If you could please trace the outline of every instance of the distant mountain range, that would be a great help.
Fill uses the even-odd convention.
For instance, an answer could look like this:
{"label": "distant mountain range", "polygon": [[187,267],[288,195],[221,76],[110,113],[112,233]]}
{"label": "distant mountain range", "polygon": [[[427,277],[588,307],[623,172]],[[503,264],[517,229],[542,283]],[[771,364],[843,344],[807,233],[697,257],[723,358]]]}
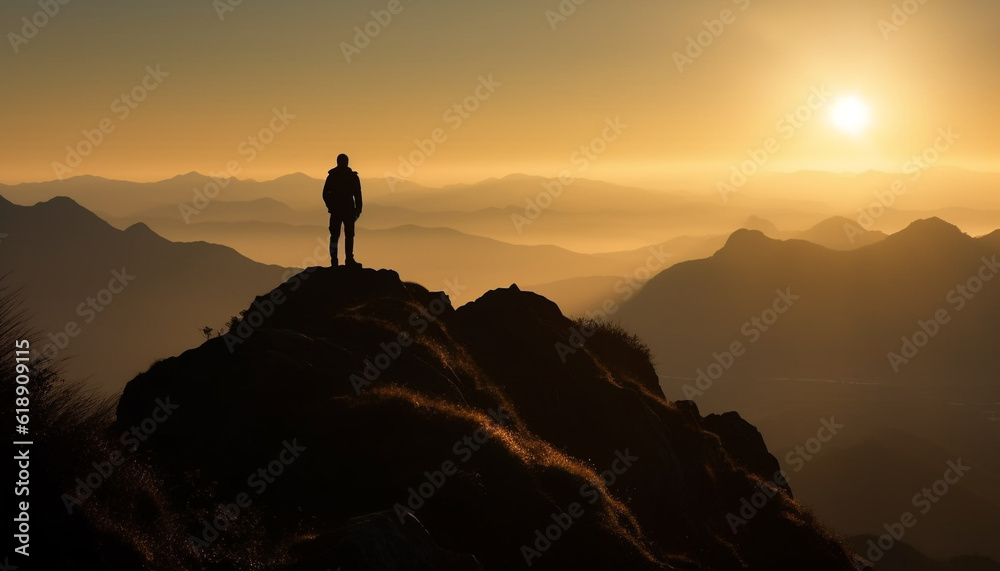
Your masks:
{"label": "distant mountain range", "polygon": [[[876,566],[877,571],[1000,571],[1000,563],[979,555],[970,555],[951,558],[945,561],[938,561],[927,557],[905,542],[898,542],[891,550],[884,554]],[[878,542],[878,536],[855,536],[848,538],[847,543],[859,553],[865,553],[870,547],[870,542]]]}
{"label": "distant mountain range", "polygon": [[997,344],[995,323],[1000,314],[1000,286],[994,237],[972,238],[940,219],[927,219],[869,246],[843,253],[801,240],[777,241],[751,230],[738,230],[712,258],[678,264],[659,274],[622,310],[622,322],[652,344],[661,373],[669,377],[693,377],[713,363],[713,353],[725,352],[736,341],[748,347],[728,376],[768,378],[818,378],[889,382],[919,381],[930,386],[993,384],[1000,373],[1000,362],[993,358],[991,347]]}
{"label": "distant mountain range", "polygon": [[[517,174],[473,183],[431,188],[404,181],[392,189],[384,178],[362,178],[368,210],[362,224],[374,230],[410,224],[428,227],[446,227],[515,244],[557,244],[573,250],[590,252],[635,248],[686,235],[727,234],[744,225],[749,216],[760,216],[784,228],[807,228],[836,215],[857,221],[859,209],[866,210],[897,176],[879,172],[848,176],[825,173],[793,173],[789,174],[762,174],[724,202],[710,183],[701,189],[689,182],[665,189],[650,190],[579,178],[560,188],[544,177]],[[270,181],[216,179],[193,171],[161,182],[139,183],[84,176],[49,182],[0,185],[0,194],[18,204],[28,205],[58,196],[67,196],[122,228],[140,220],[155,228],[159,222],[196,223],[202,221],[263,221],[302,225],[321,224],[324,212],[319,196],[325,172],[287,175]],[[1000,201],[992,200],[993,177],[946,169],[941,173],[932,170],[886,207],[879,205],[870,229],[895,232],[916,220],[939,215],[973,234],[982,234],[1000,227]],[[262,207],[261,199],[279,202],[272,211]],[[183,218],[182,204],[198,212]],[[827,202],[808,198],[823,196]]]}
{"label": "distant mountain range", "polygon": [[[217,329],[239,308],[217,291],[228,284],[249,294],[274,285],[284,273],[279,267],[259,265],[224,247],[205,243],[172,243],[156,235],[145,223],[136,223],[121,231],[113,228],[71,199],[58,197],[27,208],[3,201],[1,223],[9,235],[3,249],[15,282],[24,285],[27,304],[37,313],[34,322],[49,340],[38,348],[66,357],[70,375],[92,376],[98,384],[113,387],[151,361],[187,347],[204,325]],[[651,247],[605,254],[582,254],[551,246],[519,246],[451,230],[409,226],[365,232],[362,261],[383,260],[425,282],[456,287],[456,301],[466,301],[500,283],[545,284],[537,288],[562,303],[567,314],[599,309],[609,299],[618,304],[633,296],[651,275],[676,262],[710,255],[723,242],[723,236],[679,238]],[[163,223],[167,237],[180,241],[240,243],[250,246],[250,255],[273,250],[294,267],[326,262],[327,228],[275,222],[202,222],[193,224]],[[293,222],[300,213],[270,198],[243,202],[219,202],[203,213],[220,220],[264,216]],[[140,310],[116,311],[87,306],[87,299],[104,289],[112,274],[123,267],[137,277],[113,304]],[[141,317],[161,319],[160,336],[155,343],[140,343],[129,333]],[[162,220],[173,208],[163,205],[148,212],[152,220]],[[67,282],[56,277],[68,269],[75,278]],[[180,302],[170,293],[173,286],[188,301]],[[73,329],[72,322],[80,323],[80,333]],[[65,333],[68,324],[76,335]]]}
{"label": "distant mountain range", "polygon": [[[798,494],[843,534],[878,533],[912,507],[911,497],[941,478],[947,462],[960,458],[975,467],[906,537],[937,560],[977,551],[1000,559],[1000,552],[989,538],[1000,532],[1000,460],[995,453],[1000,437],[1000,363],[995,359],[1000,311],[1000,254],[996,233],[974,239],[941,219],[927,219],[865,247],[840,252],[801,240],[775,240],[756,230],[739,230],[710,258],[679,263],[658,274],[618,312],[621,323],[650,344],[665,395],[671,399],[691,398],[707,411],[738,410],[758,426],[790,475]],[[821,419],[833,418],[845,427],[842,434],[803,457],[797,453],[807,441],[814,444]]]}
{"label": "distant mountain range", "polygon": [[866,230],[855,221],[839,216],[829,218],[804,231],[781,231],[771,221],[755,216],[751,216],[744,225],[744,229],[757,230],[771,238],[782,240],[796,239],[811,242],[835,250],[852,250],[878,242],[885,238],[886,234],[880,231]]}
{"label": "distant mountain range", "polygon": [[38,355],[63,358],[67,377],[91,379],[94,385],[112,391],[120,389],[126,380],[158,359],[175,354],[197,343],[203,326],[220,327],[241,309],[245,300],[280,283],[286,270],[278,266],[268,266],[247,259],[228,247],[205,243],[174,243],[162,238],[141,223],[119,231],[69,198],[59,197],[29,207],[17,206],[0,197],[0,228],[6,235],[0,242],[0,252],[9,285],[20,288],[20,294],[41,337],[33,347]]}
{"label": "distant mountain range", "polygon": [[[940,219],[921,220],[895,235],[864,231],[852,244],[842,229],[851,220],[832,217],[803,232],[785,232],[765,218],[751,218],[732,236],[679,237],[650,247],[599,254],[583,254],[553,246],[515,245],[450,229],[407,226],[365,231],[369,251],[450,292],[450,302],[461,305],[498,283],[538,283],[533,289],[559,299],[564,313],[581,315],[615,306],[613,317],[650,343],[663,390],[669,399],[692,398],[710,410],[738,408],[758,422],[785,470],[789,468],[786,456],[828,414],[847,421],[855,432],[839,440],[795,479],[799,493],[825,517],[850,534],[871,532],[907,502],[880,492],[896,481],[905,492],[935,478],[937,467],[902,451],[917,445],[941,458],[972,457],[977,469],[921,529],[910,535],[914,542],[940,560],[985,545],[980,532],[1000,528],[991,511],[1000,467],[989,455],[980,414],[990,414],[1000,366],[991,358],[1000,293],[1000,280],[993,282],[1000,231],[975,239]],[[25,208],[0,199],[0,253],[42,334],[35,351],[64,357],[67,372],[110,390],[157,360],[181,353],[201,340],[203,325],[219,329],[253,297],[281,283],[292,271],[256,263],[221,245],[169,242],[140,222],[119,231],[69,198],[59,197]],[[294,224],[303,212],[267,198],[217,203],[214,221],[166,225],[185,237],[240,237],[250,244],[296,252],[302,266],[325,261],[326,228]],[[565,323],[549,302],[514,289],[500,295],[520,312],[526,307],[545,322]],[[462,308],[459,329],[487,318]],[[864,472],[875,465],[888,480],[873,487]],[[170,207],[160,205],[145,213],[153,220],[165,220]],[[394,280],[377,279],[373,285],[401,295]],[[892,437],[891,426],[915,426],[905,439]],[[471,338],[469,350],[490,340],[488,335]],[[269,215],[271,222],[225,220]],[[314,326],[294,319],[284,325],[300,329]],[[329,278],[327,286],[354,288]],[[135,334],[155,326],[156,335]],[[881,417],[886,426],[875,426],[870,419]]]}

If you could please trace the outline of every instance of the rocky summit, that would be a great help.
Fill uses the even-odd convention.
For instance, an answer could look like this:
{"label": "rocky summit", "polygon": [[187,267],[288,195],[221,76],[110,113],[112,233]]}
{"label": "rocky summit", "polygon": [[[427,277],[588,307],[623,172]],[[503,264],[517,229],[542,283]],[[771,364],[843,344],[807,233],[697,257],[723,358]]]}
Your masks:
{"label": "rocky summit", "polygon": [[[613,324],[569,320],[551,301],[516,287],[496,289],[456,309],[446,295],[403,280],[391,270],[310,267],[250,304],[225,333],[175,357],[160,361],[128,383],[117,407],[116,433],[138,428],[141,442],[134,453],[148,463],[157,492],[137,500],[131,518],[154,525],[159,534],[121,546],[123,560],[197,568],[474,570],[551,569],[854,570],[859,560],[794,500],[759,432],[735,413],[702,417],[694,403],[665,401],[647,350],[637,339]],[[156,552],[169,540],[169,557]]]}

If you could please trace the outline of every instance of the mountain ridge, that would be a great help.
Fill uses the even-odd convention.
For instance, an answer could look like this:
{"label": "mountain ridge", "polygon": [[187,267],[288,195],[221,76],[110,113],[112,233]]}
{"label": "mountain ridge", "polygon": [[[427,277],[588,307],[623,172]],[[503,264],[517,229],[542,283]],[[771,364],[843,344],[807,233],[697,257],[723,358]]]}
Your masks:
{"label": "mountain ridge", "polygon": [[[111,393],[117,392],[125,381],[148,364],[190,344],[202,335],[197,331],[206,326],[219,327],[240,308],[231,296],[250,296],[275,285],[287,270],[283,267],[256,263],[227,246],[203,242],[172,242],[153,232],[147,225],[139,223],[120,231],[70,198],[58,197],[30,206],[19,206],[8,201],[0,202],[0,226],[7,235],[3,240],[4,266],[13,287],[21,287],[26,305],[32,308],[31,325],[42,333],[42,342],[35,344],[37,354],[66,357],[66,374],[72,379],[91,378],[95,389]],[[144,326],[156,326],[156,335],[148,340],[135,333]],[[117,275],[130,277],[120,279],[112,288],[108,281]]]}
{"label": "mountain ridge", "polygon": [[[756,430],[733,414],[704,420],[692,402],[668,403],[659,391],[656,376],[640,344],[625,333],[568,321],[552,301],[513,286],[493,290],[455,310],[446,294],[403,281],[391,270],[308,268],[249,305],[242,321],[222,336],[155,365],[128,383],[117,408],[117,427],[128,426],[148,415],[148,404],[169,393],[178,410],[146,443],[160,473],[198,473],[196,480],[215,480],[219,499],[238,491],[242,473],[283,439],[296,434],[301,445],[324,453],[301,456],[271,492],[254,502],[262,521],[273,522],[271,532],[291,526],[290,515],[326,523],[291,542],[289,553],[307,554],[286,568],[345,565],[365,569],[364,561],[345,557],[345,533],[379,512],[391,516],[422,475],[452,456],[442,447],[482,427],[492,436],[429,497],[408,507],[435,544],[450,552],[472,556],[485,568],[514,568],[531,562],[532,568],[556,569],[605,564],[625,569],[727,568],[736,562],[748,569],[854,569],[852,555],[772,480],[777,467]],[[765,488],[772,491],[770,502],[734,536],[726,512],[740,509],[740,498]],[[541,542],[533,531],[561,513],[575,513],[583,506],[562,540]],[[327,488],[351,493],[314,496],[313,491]],[[336,458],[354,458],[350,471],[339,467]],[[582,326],[586,332],[581,345],[571,338]],[[497,423],[497,410],[508,420]]]}
{"label": "mountain ridge", "polygon": [[[690,321],[707,335],[710,324],[724,318],[738,329],[725,335],[740,340],[739,323],[764,310],[775,291],[790,288],[803,296],[800,308],[790,312],[767,338],[767,358],[757,352],[750,359],[752,369],[766,360],[768,374],[796,378],[824,373],[825,378],[855,378],[862,369],[872,379],[896,376],[886,360],[886,353],[900,351],[899,336],[912,335],[916,323],[941,308],[951,307],[960,323],[975,320],[969,327],[986,327],[980,316],[990,314],[1000,302],[1000,292],[988,288],[974,299],[957,300],[951,290],[973,278],[997,251],[987,239],[971,237],[943,220],[933,218],[916,222],[883,240],[849,251],[833,250],[801,240],[774,240],[755,230],[739,230],[731,234],[724,247],[710,258],[676,264],[653,278],[623,309],[622,322],[648,340],[673,369],[666,376],[685,376],[685,370],[696,370],[689,350],[677,350],[703,333],[678,340],[669,323]],[[953,326],[941,328],[948,333],[923,352],[937,361],[933,367],[911,367],[903,375],[954,377],[955,371],[972,372],[975,366],[963,362],[957,355],[973,357],[974,351],[958,347]],[[811,369],[803,361],[794,374],[789,369],[779,374],[779,354],[798,354],[798,360],[811,359],[815,367]],[[874,346],[845,341],[864,319],[868,336],[878,336]],[[978,312],[957,314],[967,302],[980,304]],[[694,310],[690,300],[682,307],[673,300],[682,295],[695,297]],[[710,347],[688,348],[698,354],[712,356]],[[826,354],[833,348],[845,352],[836,358]],[[796,327],[800,335],[809,329],[808,339],[788,332]],[[728,344],[716,331],[714,343]],[[671,349],[662,343],[665,337],[674,341]],[[810,323],[826,323],[824,328],[809,327]],[[838,359],[844,366],[833,365]]]}

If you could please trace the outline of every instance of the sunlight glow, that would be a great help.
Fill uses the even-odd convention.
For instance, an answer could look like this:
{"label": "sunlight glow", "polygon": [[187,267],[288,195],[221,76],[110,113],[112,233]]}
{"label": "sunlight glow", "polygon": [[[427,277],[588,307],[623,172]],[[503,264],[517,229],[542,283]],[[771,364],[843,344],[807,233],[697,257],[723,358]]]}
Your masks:
{"label": "sunlight glow", "polygon": [[839,130],[854,136],[860,135],[866,131],[871,121],[870,107],[860,98],[854,95],[843,97],[833,104],[830,114],[830,118],[834,126]]}

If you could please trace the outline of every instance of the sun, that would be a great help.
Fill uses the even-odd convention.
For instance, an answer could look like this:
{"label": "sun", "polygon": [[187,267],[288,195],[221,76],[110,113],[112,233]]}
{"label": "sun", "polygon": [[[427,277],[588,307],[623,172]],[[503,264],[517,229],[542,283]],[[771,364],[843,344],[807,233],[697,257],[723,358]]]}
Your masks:
{"label": "sun", "polygon": [[839,130],[854,136],[859,136],[866,131],[871,122],[870,109],[866,102],[859,97],[853,95],[840,98],[831,108],[830,117],[832,123]]}

